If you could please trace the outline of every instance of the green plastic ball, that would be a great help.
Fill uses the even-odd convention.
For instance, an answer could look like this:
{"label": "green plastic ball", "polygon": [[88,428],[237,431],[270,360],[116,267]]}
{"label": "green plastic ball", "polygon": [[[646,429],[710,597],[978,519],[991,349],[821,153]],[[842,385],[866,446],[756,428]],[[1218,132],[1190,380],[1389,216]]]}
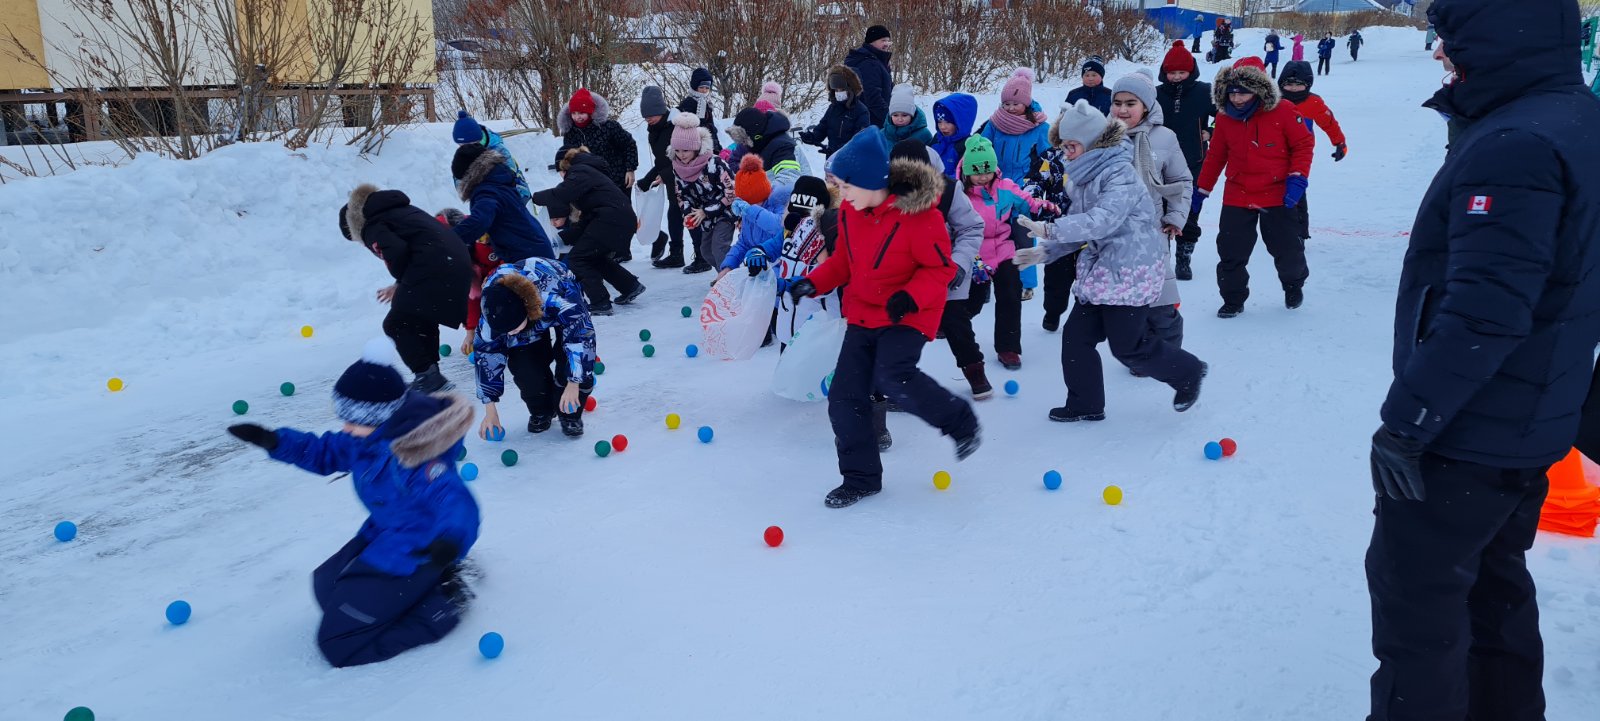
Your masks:
{"label": "green plastic ball", "polygon": [[439,348],[439,353],[441,357],[447,357],[451,355],[452,349],[449,344],[441,344]]}
{"label": "green plastic ball", "polygon": [[249,406],[247,402],[243,400],[236,400],[232,405],[233,412],[238,415],[243,415],[248,412]]}
{"label": "green plastic ball", "polygon": [[501,459],[503,464],[508,467],[516,465],[518,459],[518,455],[515,450],[506,449],[501,455]]}
{"label": "green plastic ball", "polygon": [[639,337],[641,341],[649,341],[651,338],[651,333],[648,329],[644,329],[639,332]]}
{"label": "green plastic ball", "polygon": [[682,317],[688,318],[692,316],[692,310],[690,306],[683,306],[681,310]]}
{"label": "green plastic ball", "polygon": [[95,715],[93,711],[89,708],[80,706],[69,710],[64,717],[64,721],[94,721]]}
{"label": "green plastic ball", "polygon": [[465,447],[463,447],[458,454],[456,459],[458,462],[466,460],[467,455],[467,451]]}
{"label": "green plastic ball", "polygon": [[295,385],[291,382],[285,382],[280,385],[280,393],[284,396],[293,396],[296,390]]}
{"label": "green plastic ball", "polygon": [[596,455],[602,458],[606,457],[612,452],[612,445],[606,440],[596,441],[594,448]]}
{"label": "green plastic ball", "polygon": [[653,356],[655,352],[654,346],[648,344],[643,347],[643,355],[648,358]]}
{"label": "green plastic ball", "polygon": [[605,370],[605,363],[597,361],[594,365],[594,369],[593,371],[595,375],[602,375]]}

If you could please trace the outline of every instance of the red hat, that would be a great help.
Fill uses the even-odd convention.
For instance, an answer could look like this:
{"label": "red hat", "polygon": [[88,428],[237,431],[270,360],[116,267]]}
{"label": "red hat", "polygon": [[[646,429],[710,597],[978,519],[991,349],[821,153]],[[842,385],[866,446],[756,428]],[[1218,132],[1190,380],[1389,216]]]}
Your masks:
{"label": "red hat", "polygon": [[1183,40],[1176,40],[1165,56],[1160,67],[1162,74],[1173,71],[1186,71],[1194,74],[1198,72],[1198,65],[1192,53],[1186,48]]}
{"label": "red hat", "polygon": [[596,104],[591,93],[585,88],[580,88],[573,95],[569,101],[568,106],[569,112],[574,112],[588,114],[593,114],[596,109]]}
{"label": "red hat", "polygon": [[758,154],[751,152],[742,157],[738,171],[735,176],[735,196],[753,205],[765,203],[771,195],[773,188],[763,168],[762,159]]}
{"label": "red hat", "polygon": [[1261,58],[1254,56],[1245,56],[1236,61],[1232,67],[1236,69],[1247,67],[1252,67],[1265,73],[1266,69],[1265,65]]}

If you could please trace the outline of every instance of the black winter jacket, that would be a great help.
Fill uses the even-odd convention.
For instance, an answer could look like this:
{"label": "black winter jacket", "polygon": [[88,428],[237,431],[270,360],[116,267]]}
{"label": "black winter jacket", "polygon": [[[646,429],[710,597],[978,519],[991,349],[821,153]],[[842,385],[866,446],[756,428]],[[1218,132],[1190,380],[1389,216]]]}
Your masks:
{"label": "black winter jacket", "polygon": [[1175,133],[1192,174],[1197,175],[1206,155],[1206,145],[1201,136],[1201,131],[1210,131],[1214,125],[1217,112],[1209,83],[1196,81],[1194,73],[1187,79],[1177,84],[1162,82],[1157,89],[1157,97],[1164,116],[1164,125]]}
{"label": "black winter jacket", "polygon": [[673,180],[669,156],[671,135],[674,127],[669,117],[664,117],[661,121],[647,127],[647,140],[652,151],[653,165],[649,171],[638,178],[638,184],[646,190],[657,177],[661,178],[670,196],[673,194]]}
{"label": "black winter jacket", "polygon": [[856,72],[860,79],[863,88],[860,99],[866,106],[873,126],[882,126],[887,119],[890,96],[894,85],[890,65],[891,53],[882,51],[865,44],[849,52],[843,64]]}
{"label": "black winter jacket", "polygon": [[627,195],[610,180],[610,170],[602,159],[593,154],[581,153],[573,159],[562,182],[553,188],[534,193],[533,202],[549,208],[553,217],[567,217],[571,227],[563,229],[562,237],[575,248],[587,243],[598,243],[604,250],[620,253],[627,250],[637,225],[635,215]]}
{"label": "black winter jacket", "polygon": [[361,185],[350,194],[348,203],[340,212],[341,230],[347,238],[359,241],[383,261],[397,284],[392,306],[394,311],[419,317],[452,328],[460,327],[466,319],[469,289],[473,281],[473,271],[468,249],[449,228],[425,211],[411,205],[408,197],[399,190],[379,190],[375,185]]}
{"label": "black winter jacket", "polygon": [[824,156],[829,157],[840,149],[859,132],[869,127],[873,127],[869,110],[859,99],[846,102],[831,102],[818,124],[810,128],[801,135],[801,139],[808,144],[819,146]]}
{"label": "black winter jacket", "polygon": [[562,137],[562,145],[555,158],[558,164],[566,149],[583,146],[588,147],[591,153],[604,160],[608,167],[608,176],[616,186],[626,192],[625,175],[637,169],[640,162],[636,140],[612,118],[609,103],[600,95],[592,94],[596,107],[588,125],[583,127],[574,126],[569,113],[564,112],[557,116],[557,125]]}
{"label": "black winter jacket", "polygon": [[1429,451],[1446,457],[1502,468],[1525,469],[1551,464],[1566,455],[1578,433],[1581,408],[1593,378],[1594,350],[1600,339],[1600,192],[1600,145],[1593,140],[1600,123],[1600,100],[1587,91],[1579,71],[1576,0],[1510,4],[1499,0],[1438,0],[1429,11],[1430,20],[1451,43],[1451,57],[1462,77],[1426,104],[1463,122],[1463,128],[1421,203],[1402,271],[1396,311],[1393,383],[1381,411],[1386,426],[1423,441]]}

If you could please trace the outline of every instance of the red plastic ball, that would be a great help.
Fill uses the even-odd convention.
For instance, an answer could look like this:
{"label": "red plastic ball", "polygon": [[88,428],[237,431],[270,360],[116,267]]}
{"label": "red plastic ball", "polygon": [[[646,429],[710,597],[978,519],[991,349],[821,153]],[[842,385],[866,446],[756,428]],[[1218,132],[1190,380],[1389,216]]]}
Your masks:
{"label": "red plastic ball", "polygon": [[588,412],[594,412],[598,404],[596,399],[592,396],[586,400],[584,408]]}
{"label": "red plastic ball", "polygon": [[1237,450],[1237,442],[1230,438],[1225,438],[1220,441],[1224,457],[1229,457],[1233,456]]}
{"label": "red plastic ball", "polygon": [[764,540],[769,547],[777,547],[782,543],[784,536],[782,529],[777,526],[769,526],[764,533]]}
{"label": "red plastic ball", "polygon": [[611,440],[611,444],[614,450],[618,452],[626,451],[628,440],[626,436],[621,434],[617,434]]}

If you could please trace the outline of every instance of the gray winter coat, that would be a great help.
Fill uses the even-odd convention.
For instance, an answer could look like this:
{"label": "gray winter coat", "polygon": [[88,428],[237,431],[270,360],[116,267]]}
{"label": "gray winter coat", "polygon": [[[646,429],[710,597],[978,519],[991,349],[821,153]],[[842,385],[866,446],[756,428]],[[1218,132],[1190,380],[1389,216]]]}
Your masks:
{"label": "gray winter coat", "polygon": [[973,207],[964,187],[960,181],[948,181],[956,186],[946,221],[952,240],[952,262],[967,275],[963,283],[947,294],[947,301],[969,299],[971,287],[970,270],[984,240],[985,222]]}
{"label": "gray winter coat", "polygon": [[1168,266],[1165,236],[1161,233],[1154,203],[1133,161],[1132,144],[1126,144],[1126,126],[1114,119],[1085,154],[1067,164],[1067,193],[1072,202],[1068,214],[1053,222],[1048,237],[1040,241],[1049,262],[1082,248],[1076,263],[1078,277],[1072,289],[1080,302],[1097,305],[1150,306],[1161,296]]}
{"label": "gray winter coat", "polygon": [[[1163,125],[1163,112],[1159,104],[1151,109],[1141,124],[1129,130],[1128,134],[1134,145],[1134,164],[1150,193],[1157,210],[1161,215],[1157,225],[1171,225],[1182,229],[1187,221],[1193,190],[1193,180],[1184,155],[1175,133]],[[1168,251],[1166,277],[1161,295],[1153,305],[1158,306],[1172,305],[1181,302],[1172,255],[1172,240],[1167,240]]]}

